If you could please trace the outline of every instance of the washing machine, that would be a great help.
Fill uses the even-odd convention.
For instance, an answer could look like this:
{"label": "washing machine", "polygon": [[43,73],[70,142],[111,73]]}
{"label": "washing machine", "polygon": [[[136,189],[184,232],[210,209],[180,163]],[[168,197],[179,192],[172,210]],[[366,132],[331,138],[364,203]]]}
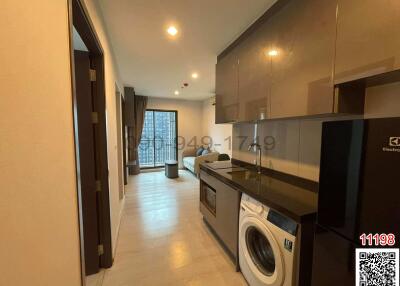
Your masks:
{"label": "washing machine", "polygon": [[300,226],[293,220],[273,210],[247,195],[243,194],[241,202],[239,225],[239,262],[242,273],[250,286],[292,286],[297,285],[298,246],[299,242],[297,235]]}

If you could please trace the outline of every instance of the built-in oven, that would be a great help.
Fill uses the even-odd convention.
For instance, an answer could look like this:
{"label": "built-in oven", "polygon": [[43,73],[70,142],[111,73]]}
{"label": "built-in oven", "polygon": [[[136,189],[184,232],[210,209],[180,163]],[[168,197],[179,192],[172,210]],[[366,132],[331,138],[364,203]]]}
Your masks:
{"label": "built-in oven", "polygon": [[216,190],[207,184],[203,181],[201,181],[200,196],[200,200],[203,205],[215,216],[216,216]]}

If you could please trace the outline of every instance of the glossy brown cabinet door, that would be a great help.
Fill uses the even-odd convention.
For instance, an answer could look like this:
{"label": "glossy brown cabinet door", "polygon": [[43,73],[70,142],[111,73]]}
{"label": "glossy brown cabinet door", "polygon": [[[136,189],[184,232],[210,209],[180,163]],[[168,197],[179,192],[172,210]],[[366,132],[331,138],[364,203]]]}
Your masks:
{"label": "glossy brown cabinet door", "polygon": [[341,83],[378,74],[395,70],[400,68],[400,0],[339,0],[338,9],[338,20],[335,69],[335,83]]}
{"label": "glossy brown cabinet door", "polygon": [[269,57],[271,62],[272,83],[271,88],[271,118],[279,118],[305,116],[332,113],[334,100],[333,79],[332,79],[335,48],[336,18],[337,0],[308,0],[306,1],[291,1],[286,6],[270,19],[267,25],[271,33]]}
{"label": "glossy brown cabinet door", "polygon": [[225,56],[219,60],[216,66],[216,123],[225,123],[236,122],[238,118],[238,62],[237,51],[233,50]]}
{"label": "glossy brown cabinet door", "polygon": [[270,96],[271,74],[271,64],[269,59],[266,55],[269,43],[269,30],[262,27],[251,35],[243,42],[238,46],[239,62],[239,68],[238,72],[239,76],[239,110],[238,121],[251,121],[270,118]]}
{"label": "glossy brown cabinet door", "polygon": [[[216,209],[215,213],[213,212],[205,205],[203,201],[200,202],[200,210],[204,218],[213,229],[226,247],[236,262],[238,258],[238,233],[239,211],[241,193],[227,185],[213,176],[201,170],[200,175],[200,187],[208,186],[215,190],[216,194]],[[202,193],[200,197],[202,198]]]}

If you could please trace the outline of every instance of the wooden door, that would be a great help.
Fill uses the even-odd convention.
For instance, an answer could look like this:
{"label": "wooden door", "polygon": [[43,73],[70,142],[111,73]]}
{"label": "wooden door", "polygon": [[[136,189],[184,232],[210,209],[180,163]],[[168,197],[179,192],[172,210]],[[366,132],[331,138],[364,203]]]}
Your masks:
{"label": "wooden door", "polygon": [[216,123],[226,123],[233,122],[237,121],[238,117],[238,63],[237,52],[238,51],[234,50],[219,60],[216,66]]}
{"label": "wooden door", "polygon": [[96,186],[96,171],[95,140],[94,127],[92,119],[93,106],[92,97],[92,90],[90,76],[90,60],[88,52],[74,50],[75,68],[76,99],[78,135],[79,139],[79,162],[81,186],[82,210],[84,241],[85,269],[86,275],[97,273],[99,270],[99,253],[98,249],[99,241],[98,214],[98,210]]}

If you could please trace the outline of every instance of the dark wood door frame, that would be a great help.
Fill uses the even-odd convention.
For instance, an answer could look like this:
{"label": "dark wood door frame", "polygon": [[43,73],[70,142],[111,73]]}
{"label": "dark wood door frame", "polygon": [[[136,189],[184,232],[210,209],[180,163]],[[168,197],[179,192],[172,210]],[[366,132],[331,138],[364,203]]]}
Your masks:
{"label": "dark wood door frame", "polygon": [[128,175],[128,170],[126,166],[127,162],[127,127],[126,123],[125,102],[125,97],[123,96],[121,96],[122,118],[122,128],[123,148],[123,167],[124,181],[124,185],[127,185],[128,183],[128,179],[127,181]]}
{"label": "dark wood door frame", "polygon": [[76,104],[78,119],[79,160],[81,188],[82,210],[84,238],[85,266],[85,270],[87,275],[93,274],[99,272],[99,261],[98,248],[99,242],[98,213],[98,194],[96,191],[97,170],[96,169],[97,162],[95,158],[96,157],[95,132],[95,126],[92,121],[93,102],[92,95],[92,86],[90,78],[90,63],[89,52],[75,50],[74,54],[76,94],[77,106]]}
{"label": "dark wood door frame", "polygon": [[105,83],[104,74],[104,53],[92,22],[88,16],[87,10],[82,0],[68,0],[69,16],[70,52],[72,84],[75,145],[77,185],[78,204],[80,233],[81,257],[82,285],[85,285],[84,243],[82,221],[82,202],[81,183],[79,165],[79,141],[77,115],[77,110],[76,106],[77,102],[76,93],[73,39],[73,26],[77,30],[88,49],[90,55],[91,69],[96,70],[96,81],[92,82],[93,102],[93,106],[98,115],[98,122],[95,127],[96,157],[96,173],[97,177],[101,182],[101,194],[98,198],[99,216],[99,233],[100,241],[103,246],[104,253],[100,257],[100,267],[107,268],[111,267],[113,262],[112,255],[111,227],[109,189],[107,146],[106,117]]}
{"label": "dark wood door frame", "polygon": [[124,198],[124,186],[126,185],[125,180],[126,182],[124,171],[125,167],[125,162],[123,153],[124,147],[124,142],[123,144],[124,136],[124,128],[123,105],[123,96],[117,84],[114,85],[116,90],[115,94],[116,110],[116,127],[117,131],[118,161],[118,174],[120,177],[118,181],[119,185],[119,198],[120,200]]}

